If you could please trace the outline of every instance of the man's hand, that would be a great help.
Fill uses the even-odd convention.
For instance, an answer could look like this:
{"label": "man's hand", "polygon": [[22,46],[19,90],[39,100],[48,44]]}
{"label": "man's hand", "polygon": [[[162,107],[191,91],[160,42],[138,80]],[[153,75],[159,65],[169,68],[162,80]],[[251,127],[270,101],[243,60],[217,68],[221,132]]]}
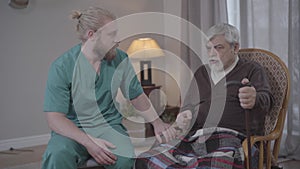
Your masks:
{"label": "man's hand", "polygon": [[192,112],[190,110],[186,110],[182,112],[177,115],[176,122],[176,127],[180,128],[182,130],[187,130],[190,125],[190,124],[192,117]]}
{"label": "man's hand", "polygon": [[[172,140],[173,139],[175,139],[176,135],[176,131],[173,126],[169,125],[170,124],[165,123],[160,119],[159,118],[152,122],[152,126],[153,125],[156,138],[159,142],[159,143],[168,142]],[[162,138],[163,137],[165,138]]]}
{"label": "man's hand", "polygon": [[[245,109],[252,109],[254,107],[256,99],[256,89],[252,86],[244,86],[246,87],[242,87],[239,89],[239,93],[238,95],[241,107],[243,107]],[[246,84],[250,82],[249,81],[247,78],[244,78],[241,82],[242,84]]]}
{"label": "man's hand", "polygon": [[95,138],[89,135],[89,137],[91,140],[90,144],[86,146],[87,149],[90,155],[100,164],[111,165],[115,163],[117,159],[117,157],[108,149],[111,148],[116,148],[116,146],[109,142],[105,140],[97,138]]}
{"label": "man's hand", "polygon": [[153,107],[147,96],[144,93],[132,100],[131,101],[131,102],[136,109],[138,110],[138,114],[140,114],[146,121],[147,122],[151,122],[152,126],[153,124],[155,134],[157,139],[160,143],[165,142],[167,142],[175,138],[176,134],[176,130],[171,126],[168,124],[163,122],[159,117],[157,113]]}

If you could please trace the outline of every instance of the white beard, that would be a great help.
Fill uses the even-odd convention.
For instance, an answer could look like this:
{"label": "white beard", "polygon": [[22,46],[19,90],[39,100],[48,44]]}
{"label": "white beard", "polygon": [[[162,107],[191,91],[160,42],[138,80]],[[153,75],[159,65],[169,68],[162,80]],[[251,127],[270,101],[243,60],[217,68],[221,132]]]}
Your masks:
{"label": "white beard", "polygon": [[211,63],[208,64],[211,70],[216,72],[220,72],[224,71],[222,62],[219,62],[215,64],[209,64]]}

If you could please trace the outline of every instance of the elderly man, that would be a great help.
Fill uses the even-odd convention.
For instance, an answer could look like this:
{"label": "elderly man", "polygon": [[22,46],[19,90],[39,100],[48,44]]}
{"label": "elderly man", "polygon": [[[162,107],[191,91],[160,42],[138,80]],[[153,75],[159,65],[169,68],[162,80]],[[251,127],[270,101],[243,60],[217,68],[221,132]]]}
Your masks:
{"label": "elderly man", "polygon": [[231,168],[244,168],[244,158],[242,150],[242,142],[245,138],[246,131],[245,124],[245,109],[250,109],[251,121],[254,123],[251,132],[258,134],[263,132],[261,127],[264,122],[265,113],[271,108],[273,100],[266,74],[263,69],[259,64],[238,58],[239,44],[239,32],[234,26],[223,23],[213,26],[208,30],[207,35],[208,40],[206,44],[208,64],[200,66],[194,74],[196,85],[191,85],[186,95],[183,105],[182,112],[177,116],[176,123],[177,127],[184,129],[188,129],[187,135],[176,145],[162,144],[141,155],[136,161],[135,168]]}

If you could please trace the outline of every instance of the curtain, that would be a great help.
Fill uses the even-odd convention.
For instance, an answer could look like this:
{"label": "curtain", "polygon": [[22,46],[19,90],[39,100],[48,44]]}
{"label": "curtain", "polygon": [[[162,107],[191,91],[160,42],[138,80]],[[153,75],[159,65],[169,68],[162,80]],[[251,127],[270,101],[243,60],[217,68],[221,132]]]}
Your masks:
{"label": "curtain", "polygon": [[291,75],[291,95],[289,107],[281,144],[280,156],[282,156],[294,159],[300,159],[300,116],[299,112],[300,108],[300,89],[299,85],[300,61],[299,52],[300,36],[299,31],[300,33],[299,22],[300,24],[299,13],[300,5],[299,0],[252,0],[248,1],[240,1],[239,11],[240,13],[241,47],[253,47],[266,49],[278,55],[287,65]]}
{"label": "curtain", "polygon": [[[220,22],[227,22],[227,15],[226,0],[182,0],[182,18],[186,19],[189,22],[194,25],[198,28],[204,33],[213,25]],[[187,47],[193,43],[199,43],[199,41],[196,42],[192,40],[196,33],[190,30],[189,25],[183,25],[187,26],[181,30],[186,31],[182,33],[187,36],[182,38],[186,38],[189,43],[188,46],[183,45],[182,44],[181,51],[181,57],[191,69],[193,71],[202,64],[199,58],[201,56],[198,56],[192,51]],[[200,44],[199,45],[200,48]]]}
{"label": "curtain", "polygon": [[288,0],[263,0],[265,1],[257,0],[251,0],[249,1],[240,1],[240,22],[241,44],[241,48],[248,47],[254,47],[263,48],[267,50],[271,51],[281,57],[287,65],[288,48],[287,44],[288,40]]}
{"label": "curtain", "polygon": [[300,81],[300,50],[299,46],[300,42],[300,12],[299,13],[300,8],[300,4],[299,0],[289,0],[289,12],[288,29],[289,33],[288,48],[288,66],[290,71],[292,84],[291,87],[291,94],[289,110],[288,109],[287,127],[284,129],[287,131],[285,143],[285,148],[282,154],[290,158],[300,160],[300,112],[299,114],[300,108],[300,89],[299,85]]}
{"label": "curtain", "polygon": [[[213,25],[220,22],[227,22],[227,15],[226,0],[181,0],[181,17],[189,22],[188,24],[181,25],[182,39],[188,43],[186,44],[181,43],[180,55],[181,59],[186,65],[189,68],[190,72],[188,72],[181,68],[180,75],[180,80],[179,84],[181,89],[181,104],[186,95],[186,91],[192,82],[192,75],[197,69],[197,68],[203,64],[203,60],[206,57],[203,57],[206,53],[204,49],[205,45],[203,41],[205,37],[203,33],[204,33]],[[197,50],[196,52],[192,50],[192,46]],[[196,26],[197,31],[194,30]]]}

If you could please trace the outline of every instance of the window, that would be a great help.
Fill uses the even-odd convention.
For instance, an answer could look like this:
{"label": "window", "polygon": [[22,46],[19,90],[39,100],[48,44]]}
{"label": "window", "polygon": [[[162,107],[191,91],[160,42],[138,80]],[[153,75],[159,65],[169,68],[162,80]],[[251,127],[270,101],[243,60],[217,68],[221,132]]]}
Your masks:
{"label": "window", "polygon": [[240,1],[236,0],[227,0],[227,4],[228,18],[228,23],[238,28],[239,30],[240,26]]}

